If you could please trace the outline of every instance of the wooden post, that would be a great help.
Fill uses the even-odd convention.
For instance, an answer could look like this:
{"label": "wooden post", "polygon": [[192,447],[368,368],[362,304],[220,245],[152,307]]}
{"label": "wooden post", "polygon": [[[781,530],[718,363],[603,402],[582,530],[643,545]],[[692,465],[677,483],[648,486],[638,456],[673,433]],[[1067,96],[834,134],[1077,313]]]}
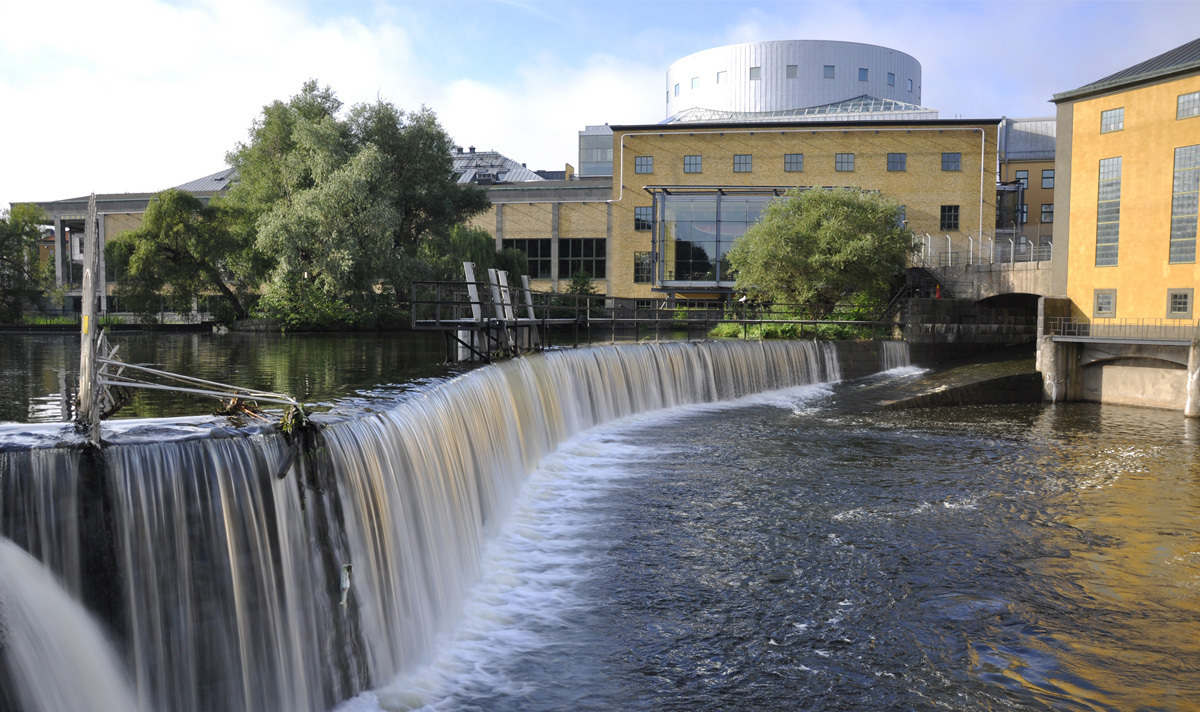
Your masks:
{"label": "wooden post", "polygon": [[82,308],[81,329],[79,403],[76,419],[77,424],[86,431],[90,442],[100,445],[100,430],[96,376],[96,335],[100,330],[95,311],[95,285],[99,261],[98,240],[98,222],[95,195],[90,196],[84,235],[84,260],[82,286]]}

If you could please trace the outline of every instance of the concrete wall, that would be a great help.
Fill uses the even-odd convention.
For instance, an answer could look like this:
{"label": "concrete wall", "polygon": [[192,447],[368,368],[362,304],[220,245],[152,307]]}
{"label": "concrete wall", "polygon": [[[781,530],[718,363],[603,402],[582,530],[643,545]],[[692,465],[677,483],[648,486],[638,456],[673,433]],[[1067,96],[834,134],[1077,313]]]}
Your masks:
{"label": "concrete wall", "polygon": [[1005,294],[1029,294],[1044,296],[1051,295],[1052,261],[1003,264],[976,264],[957,267],[937,268],[940,274],[956,287],[955,296],[959,298],[978,300]]}
{"label": "concrete wall", "polygon": [[980,307],[972,299],[909,299],[901,314],[901,320],[907,323],[903,337],[912,344],[965,344],[999,346],[1034,342],[1037,335],[1036,320],[1028,315],[1008,309]]}

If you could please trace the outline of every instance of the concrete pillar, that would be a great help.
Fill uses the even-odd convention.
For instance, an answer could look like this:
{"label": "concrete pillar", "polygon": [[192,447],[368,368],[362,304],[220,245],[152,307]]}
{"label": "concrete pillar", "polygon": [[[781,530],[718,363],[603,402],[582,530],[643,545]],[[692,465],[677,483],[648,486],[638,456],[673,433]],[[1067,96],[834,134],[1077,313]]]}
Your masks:
{"label": "concrete pillar", "polygon": [[1053,336],[1046,335],[1041,338],[1038,345],[1038,358],[1039,368],[1043,377],[1043,400],[1052,403],[1064,402],[1067,396],[1068,376],[1070,365],[1067,361],[1069,351],[1053,341]]}
{"label": "concrete pillar", "polygon": [[1186,388],[1185,416],[1191,418],[1200,418],[1200,340],[1193,340],[1190,345],[1188,358]]}
{"label": "concrete pillar", "polygon": [[54,221],[55,237],[55,250],[54,254],[55,274],[55,286],[60,287],[64,284],[63,265],[64,253],[65,249],[64,228],[62,217],[55,217]]}

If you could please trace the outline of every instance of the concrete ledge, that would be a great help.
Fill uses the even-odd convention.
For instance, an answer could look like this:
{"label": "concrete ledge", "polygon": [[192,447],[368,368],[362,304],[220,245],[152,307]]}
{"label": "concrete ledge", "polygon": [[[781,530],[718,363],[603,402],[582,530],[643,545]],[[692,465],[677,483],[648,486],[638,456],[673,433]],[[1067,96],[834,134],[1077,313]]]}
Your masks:
{"label": "concrete ledge", "polygon": [[1042,376],[1037,371],[996,377],[962,385],[942,387],[934,391],[882,404],[881,408],[885,410],[901,410],[920,408],[988,404],[1017,403],[1033,403],[1042,401]]}

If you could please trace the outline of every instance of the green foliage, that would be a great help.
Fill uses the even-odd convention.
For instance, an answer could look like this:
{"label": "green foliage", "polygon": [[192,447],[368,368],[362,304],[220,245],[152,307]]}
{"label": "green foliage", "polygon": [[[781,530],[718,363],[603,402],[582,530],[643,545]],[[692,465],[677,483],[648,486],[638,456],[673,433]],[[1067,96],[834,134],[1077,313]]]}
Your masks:
{"label": "green foliage", "polygon": [[570,294],[589,295],[595,295],[599,293],[595,287],[593,279],[590,273],[582,268],[571,276],[571,280],[563,292]]}
{"label": "green foliage", "polygon": [[[289,102],[274,101],[252,125],[249,143],[239,145],[226,159],[240,174],[226,201],[243,212],[242,231],[253,236],[256,246],[274,261],[258,311],[295,329],[374,325],[393,318],[405,307],[413,279],[451,278],[461,270],[460,252],[473,253],[479,235],[456,232],[452,227],[489,206],[486,194],[474,187],[458,186],[452,169],[451,142],[429,109],[408,114],[383,101],[352,107],[344,119],[339,117],[342,106],[331,88],[309,81]],[[488,235],[489,253],[494,255],[494,241]]]}
{"label": "green foliage", "polygon": [[893,277],[905,267],[913,249],[912,234],[899,223],[897,202],[877,194],[850,189],[794,191],[767,206],[759,223],[751,227],[727,254],[731,266],[737,273],[737,288],[757,300],[795,304],[817,317],[830,313],[838,303],[850,300],[877,305],[886,303]]}
{"label": "green foliage", "polygon": [[227,317],[242,319],[248,315],[245,300],[249,291],[256,287],[261,275],[264,259],[245,238],[245,233],[230,228],[237,219],[236,211],[204,205],[191,194],[173,188],[154,195],[148,205],[140,227],[111,238],[106,244],[106,258],[118,276],[117,296],[134,312],[145,319],[153,319],[164,299],[171,310],[186,313],[191,311],[193,301],[209,295],[216,295]]}
{"label": "green foliage", "polygon": [[510,276],[510,284],[519,284],[519,276],[528,273],[528,259],[524,253],[511,247],[497,253],[495,248],[496,240],[485,230],[460,224],[453,226],[444,236],[431,236],[422,242],[416,257],[429,265],[429,276],[422,279],[448,281],[462,281],[464,277],[462,264],[469,261],[475,264],[476,279],[486,280],[486,270],[493,268],[507,271]]}
{"label": "green foliage", "polygon": [[0,212],[0,321],[11,322],[19,319],[24,309],[39,297],[45,289],[50,288],[53,268],[51,263],[41,264],[39,260],[37,243],[40,233],[40,224],[46,222],[46,217],[40,208],[33,204],[14,204],[10,211]]}

